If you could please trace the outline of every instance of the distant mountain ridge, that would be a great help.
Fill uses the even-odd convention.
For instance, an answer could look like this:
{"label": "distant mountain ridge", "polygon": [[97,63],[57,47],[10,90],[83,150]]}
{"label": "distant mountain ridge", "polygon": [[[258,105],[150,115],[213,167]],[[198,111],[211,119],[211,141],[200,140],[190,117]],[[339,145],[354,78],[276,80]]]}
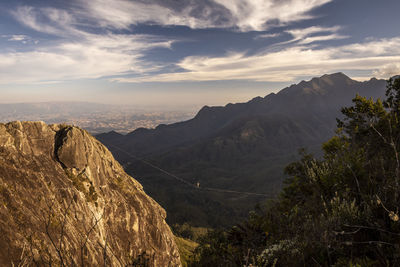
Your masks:
{"label": "distant mountain ridge", "polygon": [[107,144],[108,138],[117,139],[116,143],[123,143],[129,149],[137,149],[137,153],[144,155],[149,154],[191,141],[208,137],[227,126],[235,120],[240,118],[258,115],[273,114],[279,114],[289,116],[300,116],[305,112],[309,115],[313,112],[318,112],[319,116],[323,115],[331,118],[332,112],[336,116],[339,112],[338,108],[350,104],[353,97],[358,93],[375,98],[384,96],[384,90],[378,90],[385,88],[386,81],[382,80],[372,79],[366,82],[358,82],[351,79],[342,73],[336,73],[329,75],[325,75],[319,78],[315,78],[307,82],[303,81],[298,84],[283,89],[277,93],[272,93],[264,97],[256,97],[246,103],[228,104],[224,107],[214,107],[204,106],[193,119],[168,125],[160,125],[154,129],[150,129],[140,128],[124,136],[116,136],[114,132],[97,135],[98,139]]}
{"label": "distant mountain ridge", "polygon": [[[342,73],[334,73],[287,87],[277,93],[272,93],[264,97],[257,97],[246,103],[230,104],[223,107],[203,107],[193,119],[169,125],[160,125],[154,129],[138,129],[124,136],[113,133],[103,134],[96,137],[109,147],[119,161],[126,166],[127,172],[135,176],[144,185],[144,189],[167,209],[170,222],[181,222],[188,219],[199,224],[210,225],[229,223],[230,219],[241,216],[237,210],[239,200],[243,212],[262,200],[236,196],[218,196],[194,191],[189,193],[182,185],[174,184],[157,171],[144,166],[116,150],[112,146],[120,147],[137,156],[144,157],[171,172],[192,182],[199,181],[202,185],[207,186],[276,194],[279,190],[284,176],[282,170],[285,165],[296,158],[297,150],[304,147],[313,152],[318,152],[320,144],[333,136],[336,123],[336,118],[340,116],[340,108],[349,105],[357,93],[365,97],[380,98],[385,94],[386,81],[375,79],[363,82],[354,81]],[[206,221],[207,213],[214,212],[204,206],[206,201],[208,206],[218,207],[221,217],[213,221]],[[179,201],[191,202],[184,206]],[[172,200],[166,196],[172,195],[176,197]]]}

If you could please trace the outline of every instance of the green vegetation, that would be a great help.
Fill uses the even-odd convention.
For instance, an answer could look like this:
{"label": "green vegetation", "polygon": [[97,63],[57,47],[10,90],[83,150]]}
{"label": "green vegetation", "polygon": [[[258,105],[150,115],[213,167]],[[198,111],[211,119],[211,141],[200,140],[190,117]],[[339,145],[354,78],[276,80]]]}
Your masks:
{"label": "green vegetation", "polygon": [[176,224],[172,225],[172,230],[176,236],[191,240],[196,241],[202,236],[206,234],[211,229],[203,227],[194,227],[188,224],[189,223],[185,223],[181,225],[180,224]]}
{"label": "green vegetation", "polygon": [[[262,151],[250,149],[246,151],[235,150],[240,146],[250,146],[256,148],[254,143],[241,143],[239,133],[225,138],[232,139],[223,149],[213,143],[207,144],[200,143],[195,147],[189,147],[181,151],[176,151],[157,157],[148,160],[154,164],[194,184],[200,180],[200,186],[269,194],[273,198],[280,189],[284,175],[283,170],[288,163],[298,158],[297,149],[293,148],[295,152],[276,156],[266,155]],[[245,219],[249,211],[253,209],[256,204],[265,202],[266,197],[260,196],[226,193],[217,193],[189,187],[154,169],[140,162],[127,166],[126,171],[142,184],[146,192],[165,208],[168,214],[167,221],[170,225],[188,223],[193,226],[214,227],[222,226],[229,227]],[[272,142],[268,139],[259,139],[258,143],[263,144]],[[219,154],[218,158],[212,157]]]}
{"label": "green vegetation", "polygon": [[190,265],[193,259],[193,255],[195,250],[198,245],[197,243],[191,240],[176,236],[175,239],[176,244],[177,244],[181,260],[183,267],[186,267]]}
{"label": "green vegetation", "polygon": [[279,198],[252,212],[247,220],[227,231],[217,230],[210,232],[201,239],[195,251],[193,266],[247,266],[251,264],[258,266],[400,266],[400,222],[399,218],[400,192],[400,79],[392,79],[388,81],[385,101],[367,99],[357,95],[353,100],[353,106],[341,109],[345,119],[338,121],[337,135],[323,145],[324,158],[318,159],[302,150],[302,158],[286,167],[285,171],[289,177]]}
{"label": "green vegetation", "polygon": [[172,225],[171,229],[174,234],[176,243],[178,247],[180,254],[181,262],[184,267],[189,266],[193,263],[195,250],[199,244],[198,245],[198,240],[201,240],[211,229],[206,228],[202,227],[196,227],[190,226],[187,222],[181,225],[177,224]]}
{"label": "green vegetation", "polygon": [[79,191],[83,193],[84,193],[85,197],[88,202],[93,202],[97,207],[98,203],[97,202],[98,196],[94,186],[93,185],[92,181],[90,181],[84,172],[81,173],[77,175],[75,175],[69,171],[65,169],[65,172],[68,177],[72,182],[75,188]]}
{"label": "green vegetation", "polygon": [[[274,199],[282,189],[282,182],[286,178],[283,171],[287,164],[299,159],[298,148],[306,147],[308,151],[318,156],[322,154],[321,143],[327,141],[334,133],[336,126],[336,118],[340,116],[340,107],[351,105],[351,100],[358,91],[366,96],[372,96],[376,99],[384,97],[386,81],[373,79],[365,82],[356,82],[340,72],[300,83],[284,89],[278,93],[256,98],[246,103],[229,104],[223,107],[203,107],[193,119],[169,125],[161,125],[154,129],[138,129],[126,136],[113,133],[97,136],[113,153],[128,173],[142,184],[147,193],[166,209],[168,215],[167,221],[170,225],[187,222],[191,225],[209,227],[230,227],[246,219],[249,213],[257,203],[263,203],[268,199],[262,196],[204,191],[205,187],[266,194]],[[137,159],[142,159],[194,185],[191,187]],[[196,183],[200,181],[200,188],[196,188]]]}

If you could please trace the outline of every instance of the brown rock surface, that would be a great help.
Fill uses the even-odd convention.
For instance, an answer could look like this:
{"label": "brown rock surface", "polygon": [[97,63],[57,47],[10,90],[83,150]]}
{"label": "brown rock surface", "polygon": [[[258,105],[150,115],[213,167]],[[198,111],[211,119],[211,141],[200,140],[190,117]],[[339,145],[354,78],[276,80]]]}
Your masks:
{"label": "brown rock surface", "polygon": [[115,161],[111,153],[100,143],[85,131],[78,128],[62,125],[47,125],[42,122],[14,122],[0,125],[0,266],[28,266],[33,265],[74,266],[180,266],[179,255],[173,236],[165,221],[166,213],[155,201],[145,194],[140,184],[125,173],[120,164]]}

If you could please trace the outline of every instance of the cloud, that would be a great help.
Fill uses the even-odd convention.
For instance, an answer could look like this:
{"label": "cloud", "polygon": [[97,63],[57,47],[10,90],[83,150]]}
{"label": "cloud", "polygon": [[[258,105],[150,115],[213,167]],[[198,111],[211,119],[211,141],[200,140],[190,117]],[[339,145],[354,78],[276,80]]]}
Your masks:
{"label": "cloud", "polygon": [[314,26],[306,28],[288,30],[285,32],[289,34],[294,38],[284,43],[289,43],[298,42],[301,44],[307,44],[319,41],[324,41],[342,39],[348,38],[348,36],[337,34],[337,32],[342,28],[338,26],[331,27],[327,27]]}
{"label": "cloud", "polygon": [[158,66],[153,66],[142,60],[141,57],[145,50],[157,47],[164,47],[168,48],[171,44],[171,41],[158,39],[152,36],[142,35],[114,35],[110,34],[105,36],[99,36],[95,35],[89,36],[79,42],[69,42],[48,46],[35,51],[8,53],[0,54],[0,83],[40,83],[52,81],[58,81],[91,78],[98,78],[107,76],[147,72],[156,70]]}
{"label": "cloud", "polygon": [[316,42],[327,41],[344,39],[349,38],[348,36],[336,34],[328,34],[330,35],[314,36],[305,38],[299,41],[299,44],[308,44]]}
{"label": "cloud", "polygon": [[273,47],[283,47],[288,45],[292,45],[296,43],[302,45],[306,45],[318,42],[335,40],[346,39],[350,36],[342,35],[338,33],[341,28],[340,26],[327,27],[315,26],[306,28],[297,28],[284,31],[284,33],[262,34],[255,37],[254,39],[267,38],[271,38],[281,36],[285,33],[290,35],[291,39],[281,42],[273,44]]}
{"label": "cloud", "polygon": [[109,27],[119,29],[129,29],[130,26],[142,23],[148,23],[166,25],[187,25],[195,27],[195,25],[199,25],[201,21],[197,21],[195,18],[188,17],[187,14],[180,14],[168,8],[156,4],[122,0],[109,1],[105,0],[94,0],[92,1],[83,1],[82,4],[90,16],[102,27]]}
{"label": "cloud", "polygon": [[[143,23],[165,25],[181,25],[193,28],[208,28],[213,27],[238,29],[243,31],[267,29],[272,21],[284,24],[295,20],[307,18],[309,11],[332,0],[287,0],[283,1],[271,0],[260,1],[256,0],[229,1],[217,0],[152,0],[144,1],[116,0],[112,1],[104,0],[74,0],[72,4],[60,9],[49,7],[37,8],[29,6],[20,6],[15,10],[11,12],[20,23],[36,31],[58,37],[58,39],[45,43],[41,43],[40,49],[36,47],[31,51],[16,52],[0,54],[3,60],[0,64],[0,83],[39,83],[78,79],[117,76],[145,75],[163,68],[156,63],[142,60],[143,56],[151,49],[158,47],[169,48],[174,41],[150,35],[120,34],[114,31],[130,29],[132,25]],[[192,58],[188,58],[178,64],[180,68],[190,69],[189,62]],[[26,37],[16,36],[12,40],[21,40]]]}
{"label": "cloud", "polygon": [[[62,23],[66,21],[64,17],[64,20],[59,22],[57,21],[52,21],[52,23],[46,23],[44,20],[54,18],[56,17],[50,13],[62,12],[61,10],[57,10],[50,8],[43,9],[39,10],[32,7],[26,6],[22,6],[11,12],[18,21],[28,27],[39,32],[47,33],[52,34],[57,34],[61,33],[61,29],[57,27]],[[66,17],[70,15],[65,11],[64,16]]]}
{"label": "cloud", "polygon": [[321,48],[312,47],[301,45],[296,45],[279,51],[271,52],[266,52],[254,55],[248,56],[244,53],[231,53],[221,57],[205,57],[191,56],[184,59],[176,65],[185,70],[184,72],[172,73],[166,73],[150,76],[145,76],[137,78],[114,78],[113,81],[124,82],[168,82],[191,81],[232,80],[244,80],[257,81],[280,82],[294,81],[301,77],[308,76],[312,76],[339,71],[367,71],[366,77],[373,74],[377,74],[381,77],[387,78],[387,75],[397,71],[398,63],[400,60],[400,38],[392,38],[335,47]]}
{"label": "cloud", "polygon": [[[86,35],[85,31],[80,30],[78,26],[88,26],[92,23],[83,23],[78,20],[77,13],[73,10],[69,11],[55,8],[48,7],[44,8],[36,8],[29,6],[20,6],[15,10],[10,13],[22,24],[34,30],[39,32],[57,36],[67,38]],[[85,16],[79,19],[86,21]]]}
{"label": "cloud", "polygon": [[13,35],[9,36],[8,42],[9,41],[25,41],[31,39],[28,36],[24,35]]}
{"label": "cloud", "polygon": [[392,77],[396,75],[400,75],[400,63],[396,62],[397,63],[392,63],[386,64],[382,66],[377,70],[376,70],[373,72],[374,76],[378,78],[382,78],[386,79],[390,77]]}
{"label": "cloud", "polygon": [[285,31],[290,34],[294,37],[294,40],[299,40],[304,39],[304,38],[313,34],[327,32],[331,33],[333,32],[337,32],[340,28],[339,26],[329,27],[312,26],[312,27],[297,29],[293,29]]}
{"label": "cloud", "polygon": [[[252,55],[242,52],[237,52],[215,57],[205,56],[189,56],[176,63],[173,70],[164,68],[156,63],[142,60],[149,50],[156,48],[170,48],[175,41],[151,35],[122,34],[114,29],[128,29],[132,25],[140,23],[153,23],[163,25],[184,25],[193,28],[222,27],[235,27],[243,31],[267,29],[273,23],[286,24],[296,20],[308,18],[310,10],[330,1],[328,0],[286,0],[282,1],[230,0],[206,0],[202,1],[160,0],[138,1],[116,0],[112,1],[100,0],[83,1],[77,0],[76,6],[63,10],[52,8],[37,8],[22,6],[13,11],[13,15],[24,25],[37,31],[59,37],[52,41],[41,44],[40,48],[35,47],[33,51],[11,52],[0,53],[0,83],[45,83],[69,80],[106,77],[115,82],[164,82],[230,80],[269,81],[283,82],[294,81],[300,77],[317,75],[336,71],[355,70],[377,75],[382,77],[397,70],[400,59],[400,38],[375,40],[371,39],[364,42],[333,47],[320,48],[312,43],[347,38],[339,33],[340,27],[324,27],[316,26],[303,29],[292,29],[285,32],[293,38],[287,41],[276,45],[271,49]],[[257,38],[272,38],[280,34],[261,34]],[[15,34],[15,40],[24,38]],[[173,72],[180,68],[183,72]],[[162,74],[153,74],[156,70]]]}
{"label": "cloud", "polygon": [[37,44],[40,42],[37,40],[35,40],[28,36],[26,35],[16,34],[14,35],[1,35],[2,38],[6,38],[8,40],[6,41],[15,42],[20,42],[24,44],[32,43]]}
{"label": "cloud", "polygon": [[[87,78],[97,78],[105,76],[121,74],[128,72],[150,70],[134,55],[130,55],[117,50],[121,47],[116,47],[112,49],[89,43],[84,44],[74,43],[68,43],[57,46],[48,48],[41,51],[1,54],[0,57],[0,83],[39,83],[43,82],[69,80]],[[126,37],[127,41],[134,43],[134,38]]]}
{"label": "cloud", "polygon": [[157,0],[140,1],[118,0],[111,1],[105,0],[95,0],[87,1],[79,0],[83,10],[99,23],[102,27],[111,27],[119,29],[128,29],[131,25],[142,24],[140,23],[163,25],[176,25],[187,26],[194,29],[203,28],[235,28],[241,31],[262,31],[267,29],[272,25],[283,25],[300,20],[312,18],[309,12],[315,8],[332,1],[333,0],[266,0],[262,1],[258,0],[204,0],[200,1],[192,0],[175,0],[177,1]]}
{"label": "cloud", "polygon": [[[150,64],[142,59],[146,51],[157,47],[170,48],[173,41],[156,36],[140,34],[115,34],[111,32],[96,34],[79,29],[80,22],[77,18],[75,13],[68,13],[67,11],[50,8],[19,7],[13,14],[23,24],[37,31],[57,36],[58,38],[46,43],[42,43],[40,47],[35,46],[30,51],[26,49],[20,52],[4,52],[0,54],[0,83],[45,83],[69,80],[95,78],[117,75],[140,73],[158,70],[158,66]],[[10,36],[10,40],[28,40],[28,37],[20,35]]]}
{"label": "cloud", "polygon": [[266,33],[268,34],[263,34],[257,35],[254,39],[258,40],[259,39],[264,39],[273,38],[281,36],[281,33]]}
{"label": "cloud", "polygon": [[268,28],[269,24],[273,24],[284,25],[296,21],[313,18],[309,13],[313,9],[332,1],[330,0],[269,0],[265,1],[253,0],[215,0],[215,1],[229,10],[231,14],[236,26],[243,31],[254,30],[260,31]]}

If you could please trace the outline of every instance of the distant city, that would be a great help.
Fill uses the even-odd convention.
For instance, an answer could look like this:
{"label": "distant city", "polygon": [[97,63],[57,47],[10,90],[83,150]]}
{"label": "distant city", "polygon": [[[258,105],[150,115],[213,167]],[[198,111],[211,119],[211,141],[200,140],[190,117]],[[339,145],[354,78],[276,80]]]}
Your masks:
{"label": "distant city", "polygon": [[43,103],[29,103],[7,104],[0,104],[0,122],[8,122],[17,120],[24,121],[43,121],[49,124],[60,123],[64,123],[80,127],[88,131],[92,134],[97,134],[111,131],[115,131],[122,134],[128,133],[138,128],[154,128],[161,124],[168,124],[189,119],[193,117],[198,109],[194,108],[186,108],[177,110],[171,109],[164,109],[164,110],[140,107],[108,105],[94,103],[78,102],[45,102]]}

